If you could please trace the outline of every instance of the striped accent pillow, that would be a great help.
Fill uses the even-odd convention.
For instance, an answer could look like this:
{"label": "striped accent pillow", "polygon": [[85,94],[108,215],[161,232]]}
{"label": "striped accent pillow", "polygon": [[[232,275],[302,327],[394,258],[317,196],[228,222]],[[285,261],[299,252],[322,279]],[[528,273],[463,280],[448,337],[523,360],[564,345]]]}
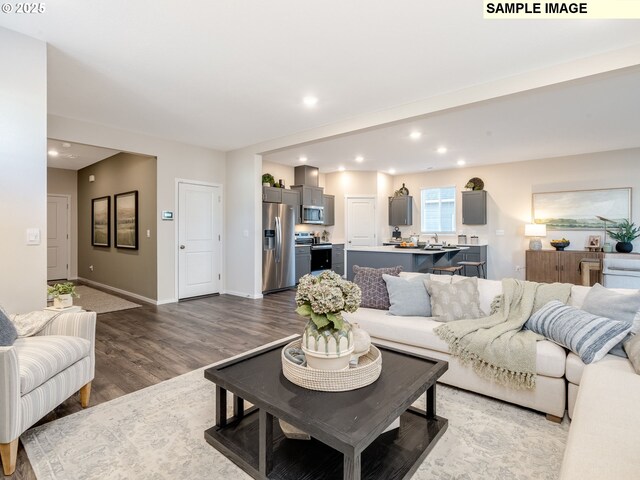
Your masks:
{"label": "striped accent pillow", "polygon": [[567,348],[579,356],[586,365],[601,359],[628,334],[632,327],[630,323],[597,316],[571,306],[566,305],[559,301],[555,300],[549,302],[531,316],[524,327],[542,335],[554,342]]}

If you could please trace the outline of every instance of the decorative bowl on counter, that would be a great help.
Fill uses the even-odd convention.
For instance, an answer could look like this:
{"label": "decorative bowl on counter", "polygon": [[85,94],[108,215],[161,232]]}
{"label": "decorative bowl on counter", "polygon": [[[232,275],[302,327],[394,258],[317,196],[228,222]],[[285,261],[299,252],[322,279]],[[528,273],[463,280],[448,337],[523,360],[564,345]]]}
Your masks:
{"label": "decorative bowl on counter", "polygon": [[549,243],[558,251],[563,251],[564,249],[570,245],[570,241],[566,239],[562,239],[560,240],[553,240]]}

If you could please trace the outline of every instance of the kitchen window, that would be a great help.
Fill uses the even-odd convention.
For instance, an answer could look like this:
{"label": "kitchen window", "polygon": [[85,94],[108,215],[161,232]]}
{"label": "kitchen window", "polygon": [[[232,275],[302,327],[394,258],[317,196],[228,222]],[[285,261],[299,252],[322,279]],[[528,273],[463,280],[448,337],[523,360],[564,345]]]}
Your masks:
{"label": "kitchen window", "polygon": [[421,229],[422,233],[455,233],[456,229],[456,221],[455,217],[456,209],[455,201],[456,195],[456,189],[454,185],[450,187],[426,188],[421,189]]}

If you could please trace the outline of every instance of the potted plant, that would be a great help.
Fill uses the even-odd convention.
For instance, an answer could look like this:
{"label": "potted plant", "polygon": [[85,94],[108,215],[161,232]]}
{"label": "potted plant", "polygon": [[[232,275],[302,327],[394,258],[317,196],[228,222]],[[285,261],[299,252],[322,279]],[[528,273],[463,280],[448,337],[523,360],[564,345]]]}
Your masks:
{"label": "potted plant", "polygon": [[265,186],[273,186],[275,183],[275,178],[269,173],[264,173],[262,176],[262,185]]}
{"label": "potted plant", "polygon": [[635,227],[634,223],[624,219],[618,226],[617,230],[606,230],[610,237],[618,242],[615,247],[617,252],[624,253],[630,253],[633,249],[633,245],[631,242],[640,236],[640,228]]}
{"label": "potted plant", "polygon": [[361,300],[361,290],[357,285],[344,279],[334,271],[325,271],[317,276],[307,274],[300,279],[296,295],[297,313],[302,316],[310,318],[303,333],[301,348],[304,352],[309,367],[322,370],[342,370],[348,368],[351,355],[354,349],[354,340],[351,326],[342,316],[342,311],[355,312],[359,307]]}
{"label": "potted plant", "polygon": [[60,309],[69,307],[73,305],[73,297],[79,297],[75,290],[75,285],[69,281],[64,283],[58,283],[48,287],[48,293],[53,299],[53,306]]}

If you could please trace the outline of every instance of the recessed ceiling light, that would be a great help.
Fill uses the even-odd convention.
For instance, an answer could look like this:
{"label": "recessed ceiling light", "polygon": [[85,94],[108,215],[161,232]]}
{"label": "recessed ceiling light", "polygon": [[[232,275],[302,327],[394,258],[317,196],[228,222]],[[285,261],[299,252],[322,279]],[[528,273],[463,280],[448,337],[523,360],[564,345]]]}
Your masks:
{"label": "recessed ceiling light", "polygon": [[307,161],[307,157],[305,156],[300,156],[299,159],[300,162],[305,162]]}
{"label": "recessed ceiling light", "polygon": [[61,144],[63,148],[70,148],[71,146],[71,144],[67,142],[64,142]]}
{"label": "recessed ceiling light", "polygon": [[410,133],[410,138],[416,140],[422,137],[422,133],[418,131],[414,131]]}
{"label": "recessed ceiling light", "polygon": [[396,170],[392,168],[388,170],[388,173],[393,175],[394,174],[396,173]]}
{"label": "recessed ceiling light", "polygon": [[48,153],[48,155],[55,157],[58,156],[58,152],[55,150],[49,150]]}
{"label": "recessed ceiling light", "polygon": [[318,98],[314,96],[305,96],[303,99],[303,103],[308,107],[312,107],[316,106],[318,102]]}
{"label": "recessed ceiling light", "polygon": [[445,154],[447,152],[447,148],[443,146],[442,146],[437,149],[437,153],[441,154]]}
{"label": "recessed ceiling light", "polygon": [[338,171],[345,171],[345,167],[343,166],[339,166],[338,169]]}
{"label": "recessed ceiling light", "polygon": [[457,165],[460,166],[462,166],[466,164],[466,161],[464,159],[460,159],[457,161]]}
{"label": "recessed ceiling light", "polygon": [[365,159],[361,156],[357,156],[356,158],[355,156],[355,161],[359,163],[362,163],[364,160]]}

